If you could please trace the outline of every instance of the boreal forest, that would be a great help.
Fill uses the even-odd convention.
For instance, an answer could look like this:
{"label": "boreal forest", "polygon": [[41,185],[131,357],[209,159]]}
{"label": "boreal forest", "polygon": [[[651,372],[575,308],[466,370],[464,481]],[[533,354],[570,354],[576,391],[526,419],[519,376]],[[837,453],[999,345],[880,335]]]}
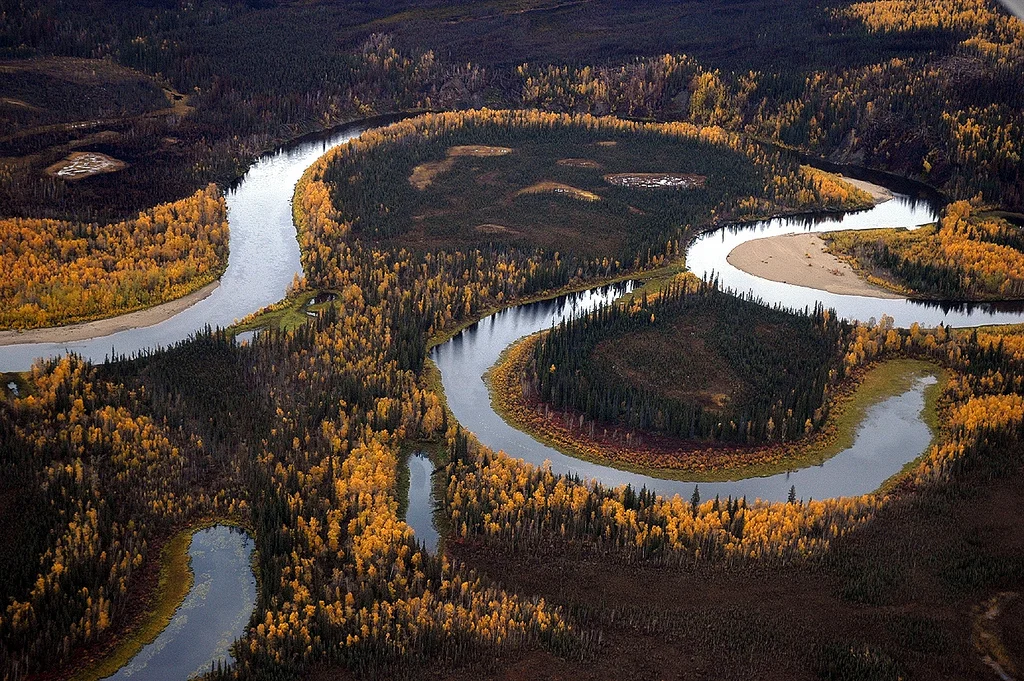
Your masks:
{"label": "boreal forest", "polygon": [[95,680],[604,679],[1010,680],[1024,678],[1024,12],[1021,0],[350,0],[0,0],[0,674],[5,681]]}

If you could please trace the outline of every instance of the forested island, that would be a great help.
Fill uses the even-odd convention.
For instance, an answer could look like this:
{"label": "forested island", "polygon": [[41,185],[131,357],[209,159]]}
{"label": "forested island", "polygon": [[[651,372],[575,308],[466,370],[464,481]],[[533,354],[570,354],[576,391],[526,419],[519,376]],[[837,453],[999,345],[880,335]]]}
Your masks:
{"label": "forested island", "polygon": [[[1020,261],[1024,179],[1024,24],[992,0],[680,3],[229,0],[129,3],[12,0],[0,12],[0,328],[14,335],[144,310],[209,289],[225,272],[243,202],[235,192],[268,169],[287,167],[294,192],[284,226],[301,268],[279,300],[222,329],[200,319],[120,353],[114,341],[88,359],[51,343],[24,344],[39,358],[26,372],[0,347],[0,669],[5,679],[190,678],[217,679],[740,678],[849,679],[1016,678],[1024,667],[1023,527],[1024,341]],[[756,278],[749,292],[691,272],[694,245],[780,228],[818,234],[836,256],[895,297],[823,296],[820,291]],[[901,407],[881,441],[917,433],[882,476],[858,437]],[[810,494],[800,474],[870,479],[870,484]],[[409,456],[430,457],[429,491],[412,495]],[[734,492],[763,478],[783,483],[783,496]],[[320,133],[361,120],[350,141],[322,143]],[[282,225],[261,212],[256,221],[268,234]],[[321,156],[297,166],[296,148]],[[427,547],[422,521],[441,539]]]}

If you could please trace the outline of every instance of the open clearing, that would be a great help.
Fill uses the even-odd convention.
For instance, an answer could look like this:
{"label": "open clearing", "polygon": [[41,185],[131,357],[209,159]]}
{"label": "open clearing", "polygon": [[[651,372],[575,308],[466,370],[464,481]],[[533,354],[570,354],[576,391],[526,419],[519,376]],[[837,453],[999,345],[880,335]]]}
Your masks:
{"label": "open clearing", "polygon": [[604,175],[604,180],[610,184],[623,187],[639,189],[691,189],[704,187],[706,178],[702,175],[670,173],[617,173]]}
{"label": "open clearing", "polygon": [[64,159],[46,169],[46,174],[66,180],[79,180],[91,176],[103,173],[117,172],[126,168],[128,164],[119,160],[98,152],[74,152]]}
{"label": "open clearing", "polygon": [[[728,363],[713,347],[705,332],[715,321],[704,314],[683,318],[665,328],[647,329],[600,342],[594,349],[594,360],[630,384],[644,387],[654,393],[682,401],[693,402],[709,409],[722,409],[732,403],[743,399],[749,388]],[[651,371],[651,367],[659,367],[659,371]]]}
{"label": "open clearing", "polygon": [[418,190],[425,190],[437,176],[451,169],[457,157],[489,157],[502,156],[512,153],[513,149],[506,147],[501,147],[481,145],[460,145],[449,148],[446,159],[422,164],[415,167],[409,179],[410,183]]}
{"label": "open clearing", "polygon": [[534,184],[519,191],[515,195],[552,193],[555,194],[566,195],[578,200],[594,202],[601,200],[601,197],[594,193],[564,184],[551,181],[545,181]]}
{"label": "open clearing", "polygon": [[791,234],[751,240],[739,245],[728,254],[727,260],[730,264],[747,273],[772,281],[792,284],[843,295],[856,295],[880,298],[901,298],[901,296],[869,283],[859,276],[848,263],[827,252],[824,241],[816,234]]}
{"label": "open clearing", "polygon": [[476,231],[483,234],[514,234],[518,232],[503,225],[491,223],[487,223],[476,226]]}

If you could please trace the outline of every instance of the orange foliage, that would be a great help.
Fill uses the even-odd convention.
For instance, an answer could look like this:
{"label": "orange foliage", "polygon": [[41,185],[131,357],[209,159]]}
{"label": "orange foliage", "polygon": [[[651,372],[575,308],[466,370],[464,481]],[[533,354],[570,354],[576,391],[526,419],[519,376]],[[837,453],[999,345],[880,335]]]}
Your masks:
{"label": "orange foliage", "polygon": [[131,220],[107,225],[71,223],[57,220],[17,218],[0,220],[0,267],[5,275],[0,282],[0,328],[33,328],[68,324],[130,312],[184,296],[214,281],[227,266],[228,232],[225,203],[216,186],[212,185],[188,198],[149,209]]}

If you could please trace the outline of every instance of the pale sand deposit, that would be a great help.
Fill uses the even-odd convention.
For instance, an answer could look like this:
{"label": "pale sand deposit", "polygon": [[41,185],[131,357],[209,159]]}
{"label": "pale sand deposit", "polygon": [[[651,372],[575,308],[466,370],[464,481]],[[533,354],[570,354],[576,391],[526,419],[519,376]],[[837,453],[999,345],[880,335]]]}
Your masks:
{"label": "pale sand deposit", "polygon": [[30,343],[67,343],[102,337],[130,329],[147,327],[165,321],[207,297],[220,285],[218,280],[192,293],[177,299],[149,308],[109,318],[65,326],[34,329],[19,331],[14,330],[0,331],[0,346]]}
{"label": "pale sand deposit", "polygon": [[893,194],[889,190],[882,186],[865,181],[855,179],[841,175],[837,175],[844,181],[849,184],[870,194],[874,200],[876,204],[884,202],[893,199]]}
{"label": "pale sand deposit", "polygon": [[800,233],[756,239],[742,243],[729,253],[726,260],[733,266],[752,275],[773,281],[792,284],[843,295],[854,295],[895,299],[903,297],[878,286],[872,285],[858,275],[849,264],[828,253],[822,239],[814,234]]}

